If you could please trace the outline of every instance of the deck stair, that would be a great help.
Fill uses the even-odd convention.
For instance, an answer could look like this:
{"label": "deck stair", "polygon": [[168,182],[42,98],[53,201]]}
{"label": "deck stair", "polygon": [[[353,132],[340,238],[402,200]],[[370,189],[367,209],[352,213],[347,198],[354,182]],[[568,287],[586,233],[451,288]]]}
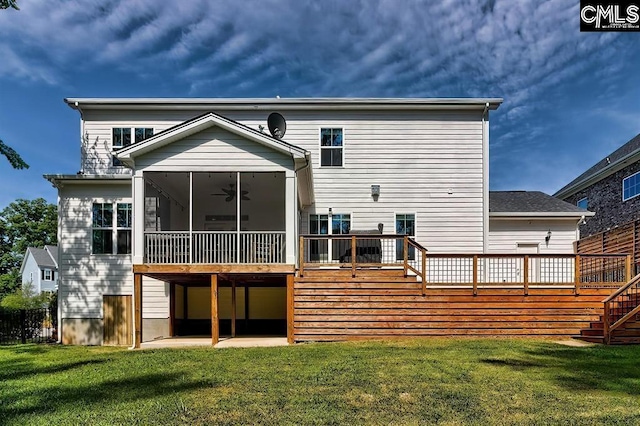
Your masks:
{"label": "deck stair", "polygon": [[589,327],[581,330],[579,339],[584,341],[607,344],[640,344],[640,274],[604,300],[603,314],[599,317],[598,321],[591,322]]}

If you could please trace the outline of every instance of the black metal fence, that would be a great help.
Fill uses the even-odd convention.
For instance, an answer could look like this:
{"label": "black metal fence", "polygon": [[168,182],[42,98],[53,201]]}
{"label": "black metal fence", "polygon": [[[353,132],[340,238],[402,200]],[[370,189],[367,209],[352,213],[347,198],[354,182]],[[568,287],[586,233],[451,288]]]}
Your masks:
{"label": "black metal fence", "polygon": [[0,344],[11,344],[40,343],[55,342],[57,339],[57,311],[45,308],[37,309],[5,310],[0,309]]}

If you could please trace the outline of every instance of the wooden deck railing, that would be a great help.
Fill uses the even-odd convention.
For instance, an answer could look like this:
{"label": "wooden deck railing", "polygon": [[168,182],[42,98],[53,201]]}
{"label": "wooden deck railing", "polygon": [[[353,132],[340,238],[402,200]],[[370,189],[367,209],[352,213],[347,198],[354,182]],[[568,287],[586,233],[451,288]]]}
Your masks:
{"label": "wooden deck railing", "polygon": [[612,332],[621,326],[626,322],[640,313],[640,273],[619,289],[604,300],[604,316],[603,320],[604,326],[604,336],[606,344],[610,341]]}
{"label": "wooden deck railing", "polygon": [[555,286],[573,288],[577,294],[581,288],[615,288],[629,281],[632,267],[631,260],[626,254],[596,254],[592,255],[556,254],[433,254],[410,237],[392,234],[387,235],[306,235],[300,237],[300,274],[304,275],[305,269],[327,267],[350,268],[355,277],[359,268],[403,268],[406,275],[415,275],[422,283],[423,293],[430,287],[472,287],[475,295],[479,288],[504,287],[521,288],[528,295],[529,288]]}
{"label": "wooden deck railing", "polygon": [[179,264],[186,263],[202,264],[271,263],[285,263],[285,239],[286,233],[282,231],[243,231],[239,232],[233,231],[181,231],[144,232],[145,263]]}

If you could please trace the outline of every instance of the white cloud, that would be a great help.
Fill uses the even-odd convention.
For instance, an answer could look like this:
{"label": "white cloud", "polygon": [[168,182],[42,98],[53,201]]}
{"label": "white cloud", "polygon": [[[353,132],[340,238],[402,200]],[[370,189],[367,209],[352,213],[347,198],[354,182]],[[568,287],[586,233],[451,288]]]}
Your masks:
{"label": "white cloud", "polygon": [[[216,1],[194,0],[167,3],[154,0],[33,0],[21,3],[21,12],[0,12],[0,35],[6,43],[0,46],[0,78],[23,78],[53,84],[64,82],[69,70],[113,69],[168,80],[168,84],[196,96],[274,96],[276,92],[282,96],[502,96],[506,100],[492,123],[492,158],[508,162],[523,182],[537,177],[546,152],[563,123],[554,122],[553,111],[575,94],[567,89],[597,84],[601,91],[593,95],[601,103],[612,103],[623,82],[618,78],[637,65],[637,39],[614,33],[579,33],[578,5],[575,0],[522,1],[504,0],[425,1],[409,0],[301,2],[297,0]],[[559,111],[573,125],[579,122],[572,111]],[[569,157],[566,148],[563,155],[578,168],[582,157]],[[620,103],[608,110],[614,116],[629,103]],[[581,104],[570,106],[584,114]],[[514,158],[513,154],[527,151],[527,155]]]}

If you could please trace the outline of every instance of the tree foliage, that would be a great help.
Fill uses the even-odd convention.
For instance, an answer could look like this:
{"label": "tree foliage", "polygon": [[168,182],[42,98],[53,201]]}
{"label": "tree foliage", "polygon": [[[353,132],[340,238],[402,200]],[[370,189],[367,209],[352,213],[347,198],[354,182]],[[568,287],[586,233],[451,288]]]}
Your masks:
{"label": "tree foliage", "polygon": [[19,270],[27,247],[41,247],[45,245],[57,245],[57,207],[42,198],[32,200],[18,199],[0,212],[0,295],[13,291],[20,286]]}
{"label": "tree foliage", "polygon": [[0,139],[0,154],[4,155],[10,163],[14,169],[25,169],[30,167],[20,156],[15,150],[7,145]]}
{"label": "tree foliage", "polygon": [[17,3],[15,0],[0,0],[0,9],[7,9],[10,7],[16,10],[19,10],[19,6],[18,8]]}
{"label": "tree foliage", "polygon": [[[10,163],[14,169],[22,169],[29,168],[28,164],[25,162],[15,150],[7,145],[0,139],[0,154],[4,155]],[[16,10],[20,10],[15,0],[0,0],[0,9],[5,9],[12,8]]]}
{"label": "tree foliage", "polygon": [[32,309],[48,307],[52,298],[50,295],[43,293],[37,294],[32,283],[24,283],[21,287],[17,288],[14,292],[4,296],[0,302],[0,307],[7,309]]}

